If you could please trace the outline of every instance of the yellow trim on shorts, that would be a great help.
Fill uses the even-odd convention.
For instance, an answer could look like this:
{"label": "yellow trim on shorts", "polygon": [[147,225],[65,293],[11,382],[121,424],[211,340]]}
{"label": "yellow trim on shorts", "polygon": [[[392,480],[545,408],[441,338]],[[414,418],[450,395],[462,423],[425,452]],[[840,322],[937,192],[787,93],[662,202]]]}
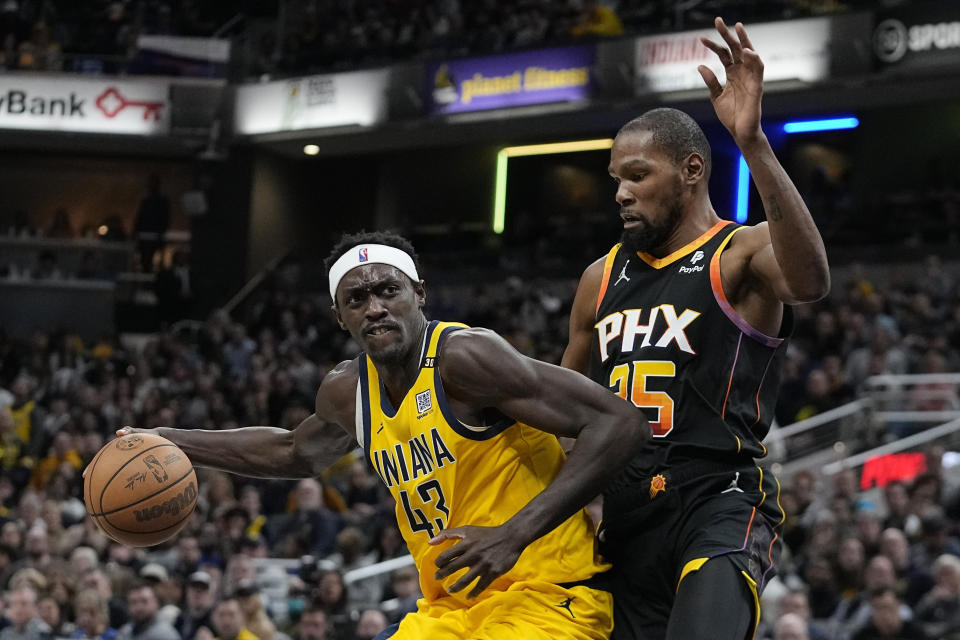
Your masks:
{"label": "yellow trim on shorts", "polygon": [[687,575],[700,569],[710,558],[705,557],[697,558],[687,562],[684,566],[677,584],[676,590],[678,591],[681,582]]}
{"label": "yellow trim on shorts", "polygon": [[751,587],[749,592],[753,594],[753,610],[754,614],[753,619],[753,631],[750,635],[751,640],[757,636],[757,628],[760,624],[760,595],[757,591],[757,584],[755,580],[748,575],[746,571],[740,571],[741,574],[747,582],[747,586]]}
{"label": "yellow trim on shorts", "polygon": [[[747,582],[750,591],[753,597],[754,607],[754,619],[753,630],[749,637],[750,640],[755,638],[758,628],[761,612],[761,608],[757,584],[749,575],[746,571],[740,572]],[[681,583],[685,576],[700,569],[710,558],[705,557],[693,559],[685,564],[677,584],[677,592]]]}
{"label": "yellow trim on shorts", "polygon": [[758,488],[762,495],[761,501],[757,506],[761,506],[764,502],[767,495],[763,488],[763,471],[762,467],[758,466],[757,467],[760,473],[759,484]]}

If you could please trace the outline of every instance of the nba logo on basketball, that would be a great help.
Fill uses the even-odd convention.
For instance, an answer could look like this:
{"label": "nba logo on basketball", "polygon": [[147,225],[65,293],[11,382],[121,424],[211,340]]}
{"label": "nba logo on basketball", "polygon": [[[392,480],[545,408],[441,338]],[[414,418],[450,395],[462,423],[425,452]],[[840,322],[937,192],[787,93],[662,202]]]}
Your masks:
{"label": "nba logo on basketball", "polygon": [[359,249],[359,262],[364,262],[368,261],[368,257],[367,248],[364,247]]}

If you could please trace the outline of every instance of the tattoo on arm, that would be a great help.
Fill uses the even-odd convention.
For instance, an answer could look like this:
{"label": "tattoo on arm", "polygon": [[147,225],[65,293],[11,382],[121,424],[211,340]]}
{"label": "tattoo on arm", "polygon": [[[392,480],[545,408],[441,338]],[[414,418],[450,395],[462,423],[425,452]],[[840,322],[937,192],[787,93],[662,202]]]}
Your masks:
{"label": "tattoo on arm", "polygon": [[771,196],[769,209],[767,212],[767,216],[768,220],[774,221],[778,221],[782,219],[783,214],[776,196]]}

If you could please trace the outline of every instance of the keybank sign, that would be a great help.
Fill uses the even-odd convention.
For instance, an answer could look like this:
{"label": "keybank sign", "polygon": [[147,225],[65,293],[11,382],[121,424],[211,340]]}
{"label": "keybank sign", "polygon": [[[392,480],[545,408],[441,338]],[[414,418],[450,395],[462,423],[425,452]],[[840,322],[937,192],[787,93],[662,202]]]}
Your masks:
{"label": "keybank sign", "polygon": [[163,82],[134,82],[105,79],[91,80],[52,75],[39,77],[31,76],[0,76],[0,128],[45,131],[62,131],[117,134],[157,135],[168,133],[170,116],[169,85]]}

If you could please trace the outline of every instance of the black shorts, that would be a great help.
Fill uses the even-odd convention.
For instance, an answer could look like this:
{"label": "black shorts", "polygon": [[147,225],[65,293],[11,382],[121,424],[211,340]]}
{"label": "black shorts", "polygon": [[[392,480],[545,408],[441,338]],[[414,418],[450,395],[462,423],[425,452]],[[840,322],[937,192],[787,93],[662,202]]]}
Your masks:
{"label": "black shorts", "polygon": [[[725,556],[744,576],[757,597],[774,573],[780,549],[778,530],[784,519],[779,503],[779,485],[771,473],[756,466],[723,469],[718,463],[692,462],[643,477],[636,478],[605,495],[600,552],[614,567],[607,575],[609,588],[614,593],[615,625],[611,640],[663,638],[673,608],[674,598],[682,579],[710,559]],[[743,592],[729,595],[734,602],[719,601],[721,606],[740,606]],[[706,615],[703,609],[674,615]],[[741,602],[755,613],[758,602]]]}

